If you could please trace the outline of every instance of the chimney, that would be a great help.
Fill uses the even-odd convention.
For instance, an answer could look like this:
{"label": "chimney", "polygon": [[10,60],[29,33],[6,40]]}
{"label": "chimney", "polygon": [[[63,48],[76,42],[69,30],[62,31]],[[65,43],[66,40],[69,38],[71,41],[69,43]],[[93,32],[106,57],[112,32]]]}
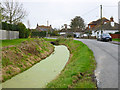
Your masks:
{"label": "chimney", "polygon": [[114,22],[114,20],[112,16],[110,19],[111,22]]}
{"label": "chimney", "polygon": [[39,26],[37,22],[37,28]]}

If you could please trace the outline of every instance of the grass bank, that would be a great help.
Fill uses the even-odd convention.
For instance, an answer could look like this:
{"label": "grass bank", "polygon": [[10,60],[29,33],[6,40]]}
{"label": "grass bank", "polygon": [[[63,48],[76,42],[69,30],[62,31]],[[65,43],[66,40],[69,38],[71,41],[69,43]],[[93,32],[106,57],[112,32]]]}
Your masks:
{"label": "grass bank", "polygon": [[54,80],[49,83],[48,83],[46,87],[49,88],[96,88],[96,82],[94,78],[94,71],[96,67],[96,63],[93,55],[93,52],[84,44],[82,42],[69,39],[58,39],[56,42],[60,44],[66,45],[69,49],[71,54],[71,56],[66,66],[59,76]]}
{"label": "grass bank", "polygon": [[47,57],[52,53],[54,49],[53,45],[43,39],[17,39],[15,40],[3,40],[3,46],[5,47],[2,47],[2,80],[3,82],[9,79],[17,74],[22,72],[33,66],[33,65],[37,63],[43,59]]}
{"label": "grass bank", "polygon": [[111,39],[114,41],[120,42],[120,38],[116,39]]}

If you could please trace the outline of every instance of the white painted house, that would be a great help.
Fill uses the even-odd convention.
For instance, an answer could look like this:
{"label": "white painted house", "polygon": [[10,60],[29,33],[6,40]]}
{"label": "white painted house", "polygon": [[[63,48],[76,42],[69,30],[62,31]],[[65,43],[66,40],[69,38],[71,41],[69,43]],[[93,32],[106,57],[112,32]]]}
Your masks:
{"label": "white painted house", "polygon": [[[96,37],[101,34],[101,30],[97,31],[96,30],[92,30],[92,32],[91,36],[96,36]],[[120,31],[118,30],[103,30],[102,29],[103,33],[110,34],[108,33],[115,34],[113,33]]]}
{"label": "white painted house", "polygon": [[114,34],[114,33],[119,31],[118,28],[118,23],[115,23],[113,17],[109,18],[111,19],[109,20],[104,17],[103,16],[102,21],[100,20],[102,19],[95,20],[97,21],[92,21],[92,22],[88,24],[87,30],[91,32],[91,36],[96,36],[96,37],[101,34],[101,22],[102,22],[102,33],[110,34],[108,33]]}
{"label": "white painted house", "polygon": [[76,37],[80,37],[82,34],[82,32],[85,32],[81,30],[73,31],[70,29],[67,30],[67,31],[64,29],[62,30],[58,33],[62,36],[71,35],[73,36],[76,35]]}

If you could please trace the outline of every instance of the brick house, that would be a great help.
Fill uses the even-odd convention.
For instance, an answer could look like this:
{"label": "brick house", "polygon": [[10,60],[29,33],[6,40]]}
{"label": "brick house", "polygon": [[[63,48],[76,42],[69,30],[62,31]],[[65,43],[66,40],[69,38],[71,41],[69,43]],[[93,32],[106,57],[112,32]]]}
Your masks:
{"label": "brick house", "polygon": [[40,26],[37,24],[36,30],[39,31],[52,31],[53,30],[51,24],[50,26],[46,26],[42,25]]}
{"label": "brick house", "polygon": [[[104,17],[101,19],[99,19],[95,21],[90,22],[88,25],[87,30],[91,32],[91,36],[96,36],[97,37],[100,33],[101,35],[101,28],[102,28],[102,32],[105,33],[114,33],[119,31],[118,28],[119,24],[115,22],[114,23],[114,18],[112,17],[111,16],[110,20]],[[103,27],[101,27],[101,26],[102,26]]]}

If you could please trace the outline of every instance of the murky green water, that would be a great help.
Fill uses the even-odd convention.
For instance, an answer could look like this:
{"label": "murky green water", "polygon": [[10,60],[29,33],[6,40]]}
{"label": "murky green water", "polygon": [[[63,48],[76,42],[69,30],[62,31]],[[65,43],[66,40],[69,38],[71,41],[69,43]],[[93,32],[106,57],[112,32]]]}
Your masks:
{"label": "murky green water", "polygon": [[69,51],[66,46],[61,45],[59,46],[55,46],[55,51],[47,58],[43,60],[39,63],[38,63],[26,71],[17,75],[11,79],[3,83],[2,86],[4,88],[43,88],[45,87],[47,83],[56,78],[57,74],[58,76],[59,74],[64,67],[67,62],[69,58]]}

